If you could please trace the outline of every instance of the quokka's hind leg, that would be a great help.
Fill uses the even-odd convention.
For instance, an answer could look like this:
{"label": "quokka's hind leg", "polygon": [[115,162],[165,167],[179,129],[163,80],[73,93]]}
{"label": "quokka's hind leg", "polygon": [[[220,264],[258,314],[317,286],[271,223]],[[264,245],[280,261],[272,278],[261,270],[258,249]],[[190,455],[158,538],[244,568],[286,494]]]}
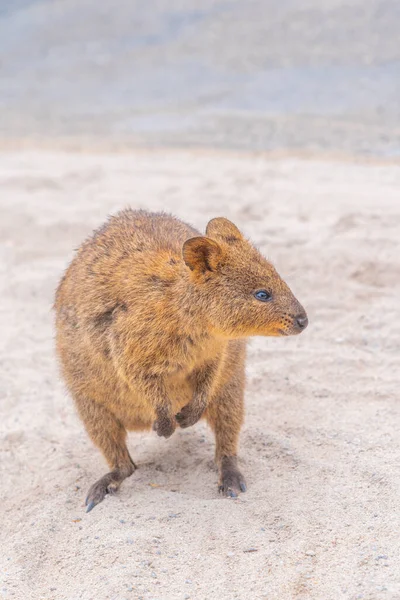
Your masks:
{"label": "quokka's hind leg", "polygon": [[243,422],[244,410],[243,394],[244,376],[234,378],[222,388],[207,408],[205,415],[207,420],[215,435],[216,443],[216,462],[219,469],[219,490],[224,496],[235,497],[241,492],[246,492],[246,482],[237,465],[237,452],[240,430]]}
{"label": "quokka's hind leg", "polygon": [[90,487],[86,500],[87,512],[91,511],[95,506],[103,500],[106,494],[112,494],[116,492],[124,479],[128,477],[134,472],[136,467],[128,451],[126,444],[126,430],[118,419],[105,407],[90,399],[84,398],[75,398],[79,414],[92,441],[99,447],[107,461],[111,470]]}

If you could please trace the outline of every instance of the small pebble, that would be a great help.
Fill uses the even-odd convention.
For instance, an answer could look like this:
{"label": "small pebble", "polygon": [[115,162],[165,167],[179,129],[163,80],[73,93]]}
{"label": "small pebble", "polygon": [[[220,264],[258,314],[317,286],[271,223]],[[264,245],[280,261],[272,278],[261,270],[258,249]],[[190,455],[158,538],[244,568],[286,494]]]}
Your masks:
{"label": "small pebble", "polygon": [[154,572],[152,572],[151,575],[153,578],[157,578],[157,574]]}
{"label": "small pebble", "polygon": [[258,550],[258,549],[251,547],[252,548],[244,549],[243,551],[244,553],[248,553],[257,552]]}
{"label": "small pebble", "polygon": [[305,552],[305,555],[310,556],[314,556],[317,554],[314,551],[310,550],[309,550]]}
{"label": "small pebble", "polygon": [[190,599],[190,595],[189,594],[185,594],[184,596],[184,600],[189,600]]}

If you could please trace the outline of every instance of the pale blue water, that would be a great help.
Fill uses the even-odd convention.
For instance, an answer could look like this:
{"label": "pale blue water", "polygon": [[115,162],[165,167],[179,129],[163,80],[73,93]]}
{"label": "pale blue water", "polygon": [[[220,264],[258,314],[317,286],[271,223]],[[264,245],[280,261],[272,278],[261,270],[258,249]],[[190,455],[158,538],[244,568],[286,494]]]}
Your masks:
{"label": "pale blue water", "polygon": [[370,0],[347,3],[309,1],[306,8],[295,0],[237,2],[188,0],[178,5],[162,1],[105,1],[0,0],[0,133],[3,137],[24,136],[98,136],[129,143],[222,146],[233,148],[339,150],[372,155],[400,155],[400,3],[396,0]]}

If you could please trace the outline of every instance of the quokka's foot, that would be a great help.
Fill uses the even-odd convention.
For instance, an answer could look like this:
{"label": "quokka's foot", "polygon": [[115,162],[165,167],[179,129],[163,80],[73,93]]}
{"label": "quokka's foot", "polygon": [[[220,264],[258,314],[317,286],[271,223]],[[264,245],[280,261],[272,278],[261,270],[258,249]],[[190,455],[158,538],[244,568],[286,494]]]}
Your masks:
{"label": "quokka's foot", "polygon": [[133,460],[128,472],[124,472],[117,470],[108,473],[92,485],[89,490],[85,503],[86,507],[86,512],[90,512],[96,505],[103,501],[107,494],[115,494],[119,488],[123,480],[129,476],[134,472],[135,468]]}
{"label": "quokka's foot", "polygon": [[246,492],[247,486],[244,477],[237,466],[237,456],[231,456],[229,457],[223,457],[221,464],[221,474],[220,478],[219,491],[223,496],[228,497],[236,498],[240,492]]}

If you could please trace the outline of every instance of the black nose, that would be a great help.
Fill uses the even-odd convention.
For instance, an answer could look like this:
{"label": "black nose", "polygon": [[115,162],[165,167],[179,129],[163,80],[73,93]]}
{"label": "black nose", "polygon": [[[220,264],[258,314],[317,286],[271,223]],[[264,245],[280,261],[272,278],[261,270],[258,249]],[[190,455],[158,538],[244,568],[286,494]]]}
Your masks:
{"label": "black nose", "polygon": [[295,319],[300,329],[304,329],[307,327],[308,323],[308,317],[305,315],[300,315],[295,318]]}

